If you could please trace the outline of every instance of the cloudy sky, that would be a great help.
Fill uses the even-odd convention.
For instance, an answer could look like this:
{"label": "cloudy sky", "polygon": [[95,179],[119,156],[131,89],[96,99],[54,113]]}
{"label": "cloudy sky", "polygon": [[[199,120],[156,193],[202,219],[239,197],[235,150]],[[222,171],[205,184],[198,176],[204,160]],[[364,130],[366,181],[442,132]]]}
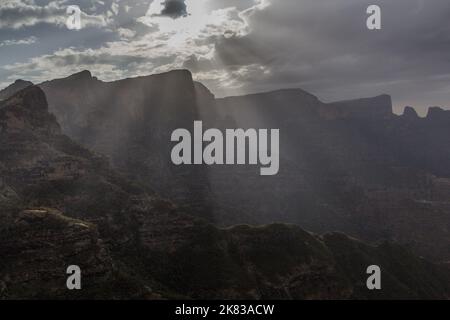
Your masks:
{"label": "cloudy sky", "polygon": [[[283,88],[301,87],[326,101],[372,96],[384,93],[392,94],[397,113],[406,105],[413,105],[424,115],[426,107],[437,105],[450,107],[450,0],[162,0],[0,0],[0,87],[4,87],[18,78],[39,82],[68,75],[88,68],[96,77],[107,81],[162,72],[177,68],[189,68],[193,73],[195,78],[205,84],[218,96],[234,95]],[[372,31],[366,28],[366,9],[371,3],[382,7],[382,30]],[[82,31],[70,30],[66,27],[68,5],[78,5],[82,11]]]}

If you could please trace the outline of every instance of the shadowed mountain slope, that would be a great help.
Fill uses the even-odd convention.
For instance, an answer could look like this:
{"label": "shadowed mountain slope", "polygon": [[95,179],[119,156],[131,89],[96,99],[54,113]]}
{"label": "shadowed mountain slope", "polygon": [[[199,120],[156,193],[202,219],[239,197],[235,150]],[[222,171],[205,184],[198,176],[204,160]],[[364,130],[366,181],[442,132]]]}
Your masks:
{"label": "shadowed mountain slope", "polygon": [[[48,113],[46,97],[40,88],[32,86],[0,103],[0,256],[0,298],[123,298],[256,298],[310,299],[365,298],[449,298],[448,272],[442,267],[415,256],[407,250],[392,244],[371,246],[339,234],[319,236],[306,232],[295,226],[278,224],[261,227],[239,226],[227,229],[219,229],[200,219],[184,214],[170,203],[147,191],[145,186],[134,184],[111,169],[105,159],[80,146],[62,133],[54,117]],[[376,293],[367,291],[364,286],[365,270],[370,263],[383,266],[384,291]],[[83,273],[83,291],[70,293],[65,287],[66,267],[73,264],[80,265]]]}
{"label": "shadowed mountain slope", "polygon": [[[206,218],[219,225],[272,223],[276,221],[297,223],[315,232],[341,231],[369,241],[392,240],[409,246],[417,253],[441,261],[450,259],[450,195],[448,187],[450,183],[450,113],[439,108],[431,108],[427,118],[413,117],[408,109],[403,117],[392,114],[391,98],[386,95],[370,98],[323,104],[317,97],[300,89],[289,89],[237,97],[217,99],[202,85],[193,81],[190,73],[184,69],[163,74],[108,82],[99,81],[87,71],[66,78],[49,81],[39,85],[48,95],[50,110],[62,125],[63,131],[76,141],[109,158],[114,167],[185,208],[185,212]],[[170,133],[177,128],[192,130],[194,120],[202,120],[205,128],[280,128],[280,170],[277,176],[260,177],[256,166],[173,166],[170,159]]]}

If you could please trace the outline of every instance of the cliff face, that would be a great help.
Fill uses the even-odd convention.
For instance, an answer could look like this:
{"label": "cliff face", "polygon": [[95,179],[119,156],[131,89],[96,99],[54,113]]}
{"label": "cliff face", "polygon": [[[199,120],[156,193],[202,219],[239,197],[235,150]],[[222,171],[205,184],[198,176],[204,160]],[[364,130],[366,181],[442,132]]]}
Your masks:
{"label": "cliff face", "polygon": [[[372,247],[343,235],[316,236],[295,226],[275,225],[260,227],[237,226],[229,229],[219,229],[149,192],[145,186],[131,182],[109,167],[105,159],[80,146],[62,134],[54,117],[48,113],[45,97],[38,87],[30,87],[0,103],[0,149],[0,256],[0,298],[151,298],[281,298],[285,299],[372,298],[445,298],[449,296],[447,273],[438,266],[418,258],[403,248],[387,246]],[[365,268],[370,264],[382,264],[386,276],[385,291],[374,295],[364,288]],[[65,286],[66,268],[74,263],[82,268],[82,290],[78,292],[68,291]]]}
{"label": "cliff face", "polygon": [[214,96],[203,86],[193,82],[191,73],[182,69],[164,74],[128,79],[107,83],[92,77],[89,72],[83,72],[64,79],[54,80],[40,85],[48,97],[50,110],[62,125],[63,131],[76,141],[100,153],[108,156],[115,167],[126,172],[130,176],[165,196],[183,203],[188,199],[192,210],[196,210],[199,215],[210,216],[208,192],[207,173],[197,168],[175,167],[171,166],[170,153],[171,147],[170,138],[173,130],[192,126],[193,121],[206,117],[213,118],[210,107]]}
{"label": "cliff face", "polygon": [[[112,234],[116,242],[125,241],[133,237],[130,227],[133,216],[127,216],[125,210],[132,195],[129,191],[135,189],[133,185],[111,170],[105,160],[77,144],[62,134],[55,117],[49,114],[46,97],[39,87],[28,87],[0,103],[0,219],[1,231],[0,251],[3,259],[0,265],[0,298],[47,298],[82,297],[82,293],[70,292],[65,288],[66,268],[73,264],[81,266],[86,279],[86,295],[93,298],[151,296],[141,284],[136,284],[128,278],[122,278],[120,270],[114,267],[110,255]],[[124,286],[124,293],[113,291],[116,286]]]}
{"label": "cliff face", "polygon": [[[447,260],[450,241],[449,226],[449,195],[437,181],[449,179],[450,147],[450,119],[445,115],[449,112],[438,108],[431,108],[429,117],[423,119],[407,109],[405,115],[399,116],[392,114],[391,98],[387,96],[325,104],[313,96],[299,91],[289,90],[216,100],[217,109],[228,118],[230,127],[280,128],[280,173],[273,177],[258,177],[254,170],[242,167],[232,170],[225,168],[214,169],[210,175],[212,188],[217,192],[224,223],[285,221],[297,223],[317,232],[339,230],[369,240],[391,239],[407,245],[420,254],[439,260]],[[234,178],[232,187],[226,183],[231,174]],[[230,215],[227,210],[240,212]]]}
{"label": "cliff face", "polygon": [[[128,274],[120,259],[114,260],[113,256],[122,256],[131,252],[136,246],[133,214],[127,211],[134,199],[142,197],[149,206],[155,198],[110,169],[105,159],[88,151],[62,134],[55,117],[49,114],[46,97],[39,87],[28,87],[0,103],[0,247],[1,260],[0,267],[0,298],[134,298],[157,297],[159,295],[144,286],[151,284],[136,281]],[[82,268],[83,292],[68,291],[65,283],[67,266],[75,264]],[[170,203],[162,202],[158,208],[170,207]]]}
{"label": "cliff face", "polygon": [[[164,74],[122,80],[110,83],[99,81],[86,71],[64,79],[50,81],[39,85],[48,95],[50,109],[62,125],[62,130],[76,141],[110,158],[114,167],[173,201],[187,212],[223,226],[244,223],[258,224],[279,221],[297,223],[315,232],[342,231],[369,241],[394,240],[412,247],[418,253],[440,261],[448,259],[449,230],[448,200],[436,201],[436,194],[443,194],[438,179],[450,179],[450,145],[449,136],[450,121],[443,110],[432,108],[426,119],[411,117],[408,112],[402,116],[393,115],[391,99],[388,95],[326,104],[313,95],[300,89],[291,89],[216,100],[206,87],[193,81],[189,71],[178,70]],[[205,128],[280,128],[280,173],[271,177],[260,177],[253,166],[173,166],[170,159],[170,133],[177,128],[191,128],[194,120],[203,120]]]}

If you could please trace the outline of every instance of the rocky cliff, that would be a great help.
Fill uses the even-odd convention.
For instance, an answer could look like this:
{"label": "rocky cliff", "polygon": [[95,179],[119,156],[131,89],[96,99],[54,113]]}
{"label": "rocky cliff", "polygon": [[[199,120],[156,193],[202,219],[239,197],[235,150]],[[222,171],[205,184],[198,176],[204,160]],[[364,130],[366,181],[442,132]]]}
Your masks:
{"label": "rocky cliff", "polygon": [[190,210],[194,210],[201,216],[210,216],[210,201],[208,193],[208,173],[198,168],[191,168],[170,166],[170,137],[173,130],[191,126],[194,120],[209,118],[215,118],[210,107],[214,96],[202,85],[194,82],[191,73],[185,70],[176,70],[169,73],[110,82],[102,82],[95,78],[87,71],[76,74],[68,78],[50,81],[40,85],[48,97],[50,110],[62,125],[63,131],[76,141],[100,153],[108,156],[115,167],[166,197],[176,200],[180,203],[189,204]]}

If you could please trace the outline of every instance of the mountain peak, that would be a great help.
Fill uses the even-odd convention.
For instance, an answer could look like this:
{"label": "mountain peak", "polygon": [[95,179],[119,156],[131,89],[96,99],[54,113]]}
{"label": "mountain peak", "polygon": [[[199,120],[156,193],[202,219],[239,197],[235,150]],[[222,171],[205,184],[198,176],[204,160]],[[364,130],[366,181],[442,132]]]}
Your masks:
{"label": "mountain peak", "polygon": [[404,110],[403,116],[409,119],[415,119],[419,118],[419,117],[416,111],[413,107],[407,106],[406,106]]}
{"label": "mountain peak", "polygon": [[3,102],[3,106],[10,106],[19,105],[26,109],[31,110],[48,110],[48,105],[47,101],[46,96],[43,90],[37,86],[32,85],[18,92]]}
{"label": "mountain peak", "polygon": [[6,100],[0,102],[0,121],[3,133],[8,133],[27,132],[30,134],[41,137],[60,134],[61,130],[59,125],[56,121],[55,117],[48,112],[48,105],[45,93],[37,86],[33,85],[22,90]]}
{"label": "mountain peak", "polygon": [[14,85],[25,85],[30,86],[28,85],[33,85],[33,83],[29,81],[26,81],[21,79],[17,79],[13,84]]}
{"label": "mountain peak", "polygon": [[15,81],[15,82],[4,89],[0,91],[0,100],[5,100],[12,96],[18,92],[28,87],[33,85],[33,83],[31,82],[20,79],[19,79]]}
{"label": "mountain peak", "polygon": [[445,119],[450,113],[450,111],[446,110],[440,107],[435,106],[429,108],[428,111],[426,118],[428,119],[435,120],[442,120],[444,116]]}
{"label": "mountain peak", "polygon": [[91,72],[88,70],[84,70],[77,73],[71,75],[67,78],[74,79],[89,79],[93,78]]}

